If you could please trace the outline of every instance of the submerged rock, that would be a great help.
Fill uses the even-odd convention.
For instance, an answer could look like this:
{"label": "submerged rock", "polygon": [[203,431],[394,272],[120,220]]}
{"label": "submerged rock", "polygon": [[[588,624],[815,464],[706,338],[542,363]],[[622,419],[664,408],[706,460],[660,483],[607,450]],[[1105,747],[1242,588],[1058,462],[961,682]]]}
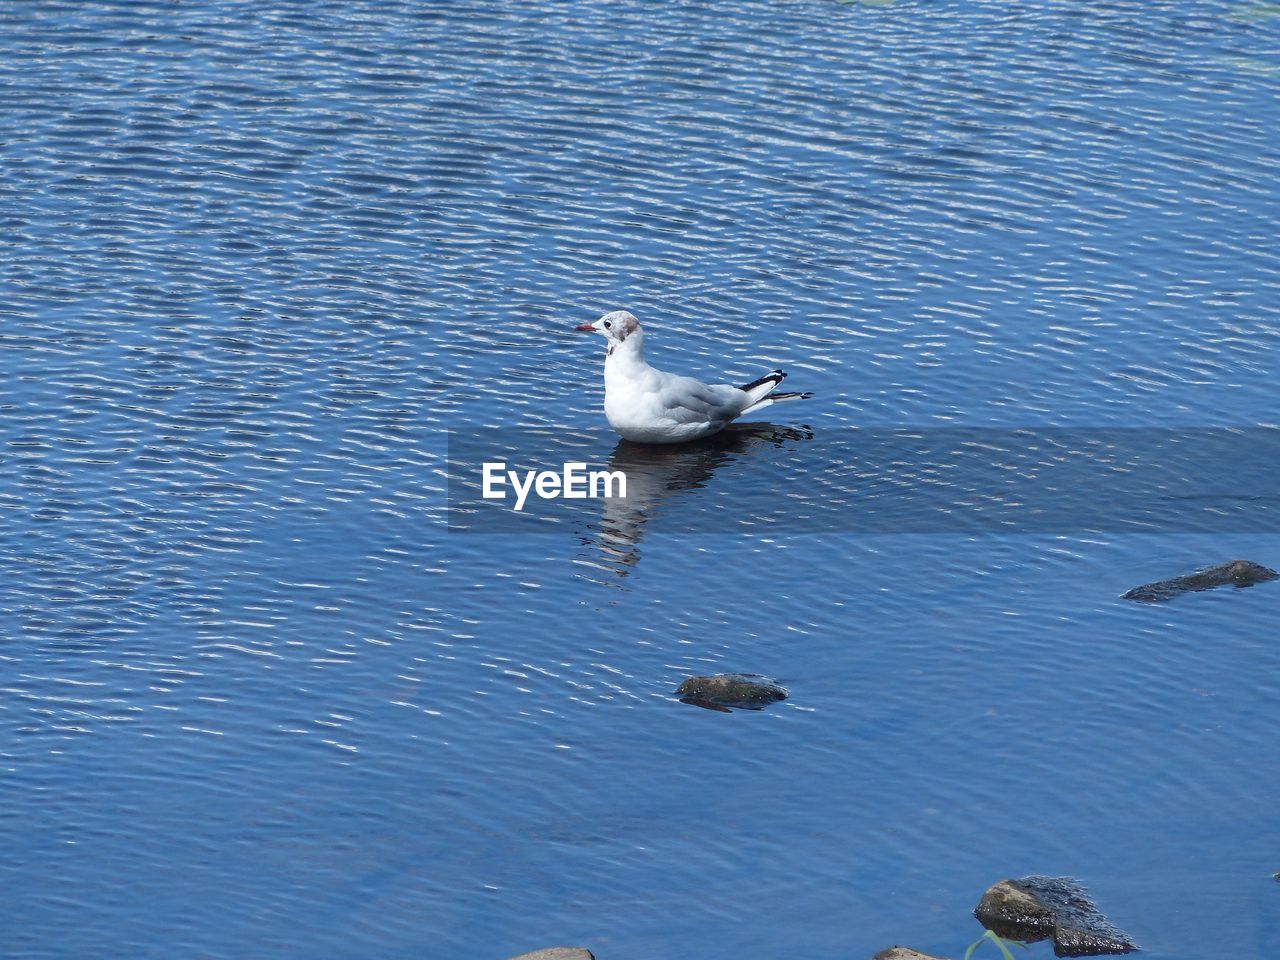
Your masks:
{"label": "submerged rock", "polygon": [[936,957],[919,952],[913,949],[900,946],[894,946],[878,952],[870,960],[943,960]]}
{"label": "submerged rock", "polygon": [[1112,925],[1097,909],[1082,885],[1072,879],[1031,876],[1016,880],[1003,880],[986,891],[974,912],[981,923],[1001,937],[1031,942],[1053,937],[1056,956],[1082,956],[1129,953],[1138,949],[1137,945],[1125,934]]}
{"label": "submerged rock", "polygon": [[1001,880],[984,893],[974,915],[987,927],[1001,936],[1006,936],[1001,928],[1017,927],[1020,933],[1033,933],[1041,936],[1018,936],[1017,939],[1032,940],[1043,939],[1051,935],[1056,917],[1054,911],[1021,886],[1025,881]]}
{"label": "submerged rock", "polygon": [[553,947],[522,954],[518,956],[510,958],[510,960],[595,960],[594,955],[588,950],[584,948],[560,947]]}
{"label": "submerged rock", "polygon": [[725,712],[732,708],[758,710],[770,703],[785,699],[788,695],[788,691],[773,681],[761,676],[749,674],[725,674],[710,676],[689,678],[682,682],[675,692],[683,702]]}
{"label": "submerged rock", "polygon": [[1201,569],[1189,575],[1135,587],[1123,594],[1121,598],[1145,602],[1158,602],[1171,599],[1185,592],[1202,591],[1230,584],[1238,588],[1248,587],[1258,583],[1280,578],[1280,573],[1259,564],[1245,560],[1235,560],[1229,562]]}

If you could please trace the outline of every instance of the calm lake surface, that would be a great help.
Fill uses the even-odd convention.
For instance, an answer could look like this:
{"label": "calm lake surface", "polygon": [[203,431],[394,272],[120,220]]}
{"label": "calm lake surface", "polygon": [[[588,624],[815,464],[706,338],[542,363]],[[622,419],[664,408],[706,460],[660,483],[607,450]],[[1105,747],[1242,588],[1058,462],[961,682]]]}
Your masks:
{"label": "calm lake surface", "polygon": [[[482,2],[210,3],[9,3],[0,8],[0,614],[1,954],[17,958],[497,958],[557,942],[589,945],[601,960],[864,957],[895,942],[954,957],[982,931],[969,913],[989,883],[1030,873],[1077,876],[1153,960],[1268,957],[1280,954],[1280,818],[1274,733],[1280,716],[1279,584],[1195,594],[1155,606],[1118,600],[1127,588],[1237,556],[1280,567],[1278,526],[911,529],[761,525],[735,506],[846,467],[851,428],[1146,430],[1274,425],[1280,359],[1280,20],[1267,5],[1200,2]],[[745,382],[778,365],[814,399],[765,411],[775,423],[814,434],[656,472],[653,516],[484,533],[449,530],[447,439],[513,425],[579,434],[593,463],[616,454],[602,423],[601,343],[570,328],[619,307],[640,316],[653,362],[713,381]],[[717,671],[767,674],[792,694],[763,712],[712,713],[671,697],[683,676]],[[1186,458],[1259,482],[1256,470],[1192,447]],[[856,484],[827,506],[859,508]]]}

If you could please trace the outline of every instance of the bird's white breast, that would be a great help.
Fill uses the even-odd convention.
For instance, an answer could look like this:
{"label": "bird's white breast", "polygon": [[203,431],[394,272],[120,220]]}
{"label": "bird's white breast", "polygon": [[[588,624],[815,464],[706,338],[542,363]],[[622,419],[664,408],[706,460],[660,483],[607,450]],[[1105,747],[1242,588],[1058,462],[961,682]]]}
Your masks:
{"label": "bird's white breast", "polygon": [[613,364],[606,360],[604,411],[610,426],[627,440],[644,443],[667,443],[691,440],[716,432],[723,424],[701,421],[689,422],[677,418],[663,395],[663,374],[645,364],[642,369],[633,365]]}

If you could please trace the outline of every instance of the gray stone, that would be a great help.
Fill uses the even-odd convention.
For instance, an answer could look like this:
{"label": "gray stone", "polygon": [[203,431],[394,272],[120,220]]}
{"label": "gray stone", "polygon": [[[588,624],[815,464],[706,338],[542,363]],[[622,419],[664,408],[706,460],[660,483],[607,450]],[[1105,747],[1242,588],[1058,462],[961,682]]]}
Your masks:
{"label": "gray stone", "polygon": [[588,949],[575,947],[552,947],[526,953],[508,959],[511,960],[595,960],[594,956]]}
{"label": "gray stone", "polygon": [[1135,587],[1123,594],[1121,598],[1144,602],[1160,602],[1168,600],[1187,592],[1201,591],[1227,585],[1243,588],[1259,583],[1280,578],[1280,573],[1254,562],[1245,560],[1236,560],[1199,570],[1185,576]]}
{"label": "gray stone", "polygon": [[[1055,921],[1055,914],[1051,909],[1041,903],[1031,894],[1009,880],[1001,880],[984,893],[975,911],[975,916],[986,926],[1002,936],[1001,927],[1017,927],[1023,934],[1031,930],[1041,935],[1034,939],[1043,939],[1051,935]],[[1017,939],[1029,939],[1025,935]]]}
{"label": "gray stone", "polygon": [[1029,942],[1053,938],[1056,956],[1080,956],[1129,953],[1138,949],[1137,945],[1125,934],[1112,925],[1098,910],[1081,884],[1069,878],[1032,877],[999,882],[985,892],[974,912],[982,924],[1001,937]]}
{"label": "gray stone", "polygon": [[726,674],[721,675],[687,678],[674,693],[684,702],[724,712],[732,708],[757,710],[770,703],[785,699],[789,691],[765,677],[748,674]]}
{"label": "gray stone", "polygon": [[913,949],[900,946],[893,946],[874,955],[870,960],[941,960],[943,959],[919,952]]}

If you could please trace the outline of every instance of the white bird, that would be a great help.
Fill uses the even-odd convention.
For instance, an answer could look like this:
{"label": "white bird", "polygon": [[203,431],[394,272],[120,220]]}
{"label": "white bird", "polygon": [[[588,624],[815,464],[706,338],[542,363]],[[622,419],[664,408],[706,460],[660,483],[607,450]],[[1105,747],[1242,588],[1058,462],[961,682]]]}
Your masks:
{"label": "white bird", "polygon": [[577,330],[599,333],[609,341],[604,370],[605,392],[604,408],[607,421],[625,439],[641,443],[673,443],[695,440],[715,433],[740,416],[780,401],[809,398],[809,393],[773,393],[786,375],[779,369],[740,387],[704,384],[692,378],[680,376],[657,370],[646,362],[643,351],[643,333],[637,319],[627,311],[613,311],[591,324],[578,325]]}

